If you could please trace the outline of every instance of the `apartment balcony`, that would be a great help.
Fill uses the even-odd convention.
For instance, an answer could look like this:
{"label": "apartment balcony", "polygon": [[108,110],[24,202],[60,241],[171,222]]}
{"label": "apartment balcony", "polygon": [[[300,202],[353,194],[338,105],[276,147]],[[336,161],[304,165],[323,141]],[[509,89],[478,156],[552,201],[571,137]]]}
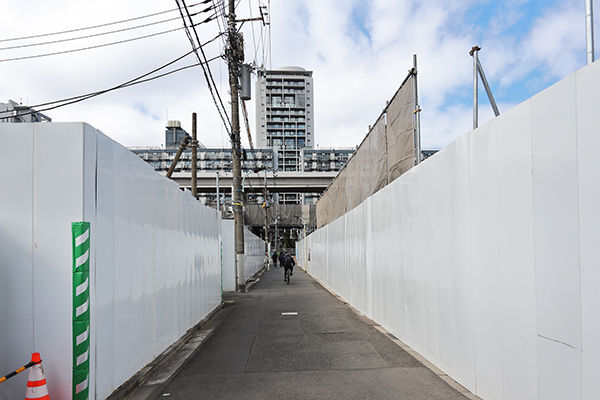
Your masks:
{"label": "apartment balcony", "polygon": [[272,103],[272,107],[285,108],[300,107],[293,103]]}

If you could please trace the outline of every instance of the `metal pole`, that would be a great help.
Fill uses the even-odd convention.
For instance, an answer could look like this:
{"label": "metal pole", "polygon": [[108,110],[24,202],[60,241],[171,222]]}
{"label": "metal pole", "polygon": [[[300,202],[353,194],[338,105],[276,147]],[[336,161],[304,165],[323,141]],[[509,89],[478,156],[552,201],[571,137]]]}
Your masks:
{"label": "metal pole", "polygon": [[422,156],[421,145],[420,122],[420,107],[418,101],[418,97],[417,74],[418,73],[417,66],[417,56],[415,53],[413,56],[413,66],[412,75],[413,73],[414,94],[415,110],[414,108],[415,124],[414,138],[415,152],[415,165],[418,165],[421,161]]}
{"label": "metal pole", "polygon": [[276,193],[275,192],[274,197],[277,195],[275,206],[275,230],[274,234],[275,242],[275,247],[277,251],[281,250],[279,243],[279,232],[278,228],[279,214],[279,203],[278,194]]}
{"label": "metal pole", "polygon": [[268,208],[269,210],[267,195],[267,170],[265,167],[264,174],[264,199],[265,221],[265,230],[264,234],[265,246],[265,253],[267,257],[267,266],[269,261],[270,257],[268,246]]}
{"label": "metal pole", "polygon": [[588,65],[594,62],[594,43],[593,20],[593,0],[585,0],[586,14],[586,38],[587,60]]}
{"label": "metal pole", "polygon": [[304,218],[302,217],[297,217],[302,220],[303,226],[303,239],[304,249],[303,247],[304,270],[307,271],[307,266],[306,247],[306,222]]}
{"label": "metal pole", "polygon": [[192,196],[197,200],[197,150],[198,146],[197,135],[197,126],[196,122],[197,120],[197,116],[195,112],[192,115],[192,136],[191,147],[192,155],[191,159],[192,165],[191,174],[192,172],[191,179],[191,186]]}
{"label": "metal pole", "polygon": [[273,156],[272,160],[273,170],[273,187],[274,185],[273,194],[273,200],[275,207],[275,216],[274,214],[275,222],[275,229],[274,236],[275,250],[280,252],[278,222],[279,218],[279,194],[276,189],[276,182],[275,180],[278,169],[278,146],[273,146]]}
{"label": "metal pole", "polygon": [[303,232],[304,240],[303,238],[304,244],[304,259],[305,271],[307,271],[307,251],[306,232],[306,221],[303,220]]}
{"label": "metal pole", "polygon": [[183,152],[186,148],[189,141],[190,141],[190,137],[189,136],[185,136],[181,143],[168,171],[167,170],[166,177],[170,179],[172,175]]}
{"label": "metal pole", "polygon": [[471,49],[470,54],[473,58],[473,129],[476,129],[478,126],[478,67],[477,69],[478,61],[478,51],[482,49],[476,45]]}
{"label": "metal pole", "polygon": [[216,202],[217,210],[220,211],[221,211],[220,201],[220,197],[219,178],[219,174],[217,170],[216,175]]}
{"label": "metal pole", "polygon": [[499,111],[492,93],[485,75],[481,64],[477,58],[477,69],[480,75],[483,84],[487,94],[489,100],[496,117],[500,115]]}
{"label": "metal pole", "polygon": [[241,165],[240,154],[241,148],[240,139],[238,81],[239,71],[241,63],[241,39],[236,27],[235,12],[235,0],[229,0],[228,34],[229,38],[228,58],[232,113],[232,150],[233,172],[233,203],[234,213],[235,235],[236,270],[238,279],[236,285],[238,291],[245,291],[244,235],[243,224],[243,200],[241,188]]}

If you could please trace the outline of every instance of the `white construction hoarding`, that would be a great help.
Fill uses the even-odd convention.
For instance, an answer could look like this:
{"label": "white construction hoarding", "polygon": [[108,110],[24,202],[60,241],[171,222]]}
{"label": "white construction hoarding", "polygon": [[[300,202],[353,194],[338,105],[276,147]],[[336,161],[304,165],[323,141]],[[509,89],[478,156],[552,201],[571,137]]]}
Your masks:
{"label": "white construction hoarding", "polygon": [[[90,342],[88,387],[91,398],[104,399],[221,304],[221,222],[219,213],[202,205],[180,189],[177,184],[156,173],[138,157],[94,128],[84,123],[0,124],[0,162],[5,172],[0,177],[0,363],[0,371],[10,372],[27,363],[33,351],[40,352],[51,399],[68,399],[73,397],[73,254],[71,222],[90,222],[89,281]],[[0,400],[21,398],[25,392],[27,372],[0,384]]]}
{"label": "white construction hoarding", "polygon": [[369,316],[472,392],[484,399],[528,400],[535,399],[600,399],[600,234],[600,63],[594,63],[468,134],[409,171],[340,218],[313,233],[299,247],[306,245],[308,271],[362,312]]}

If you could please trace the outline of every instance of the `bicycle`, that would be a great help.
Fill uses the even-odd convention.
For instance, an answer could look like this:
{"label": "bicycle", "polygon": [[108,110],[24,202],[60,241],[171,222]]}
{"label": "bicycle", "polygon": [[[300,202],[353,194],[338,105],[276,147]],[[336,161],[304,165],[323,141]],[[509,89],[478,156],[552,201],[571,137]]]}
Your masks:
{"label": "bicycle", "polygon": [[284,282],[286,282],[289,286],[290,280],[290,278],[291,268],[284,267],[285,271],[284,272]]}

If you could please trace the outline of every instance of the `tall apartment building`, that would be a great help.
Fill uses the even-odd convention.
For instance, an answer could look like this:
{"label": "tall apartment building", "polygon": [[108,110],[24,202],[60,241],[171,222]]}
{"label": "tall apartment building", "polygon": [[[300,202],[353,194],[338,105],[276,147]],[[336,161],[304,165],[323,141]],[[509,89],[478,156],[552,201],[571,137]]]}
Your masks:
{"label": "tall apartment building", "polygon": [[301,149],[305,148],[312,149],[314,145],[314,97],[312,72],[300,67],[283,67],[275,70],[267,70],[259,71],[256,86],[256,142],[258,148],[272,148],[278,152],[279,171],[302,171]]}

